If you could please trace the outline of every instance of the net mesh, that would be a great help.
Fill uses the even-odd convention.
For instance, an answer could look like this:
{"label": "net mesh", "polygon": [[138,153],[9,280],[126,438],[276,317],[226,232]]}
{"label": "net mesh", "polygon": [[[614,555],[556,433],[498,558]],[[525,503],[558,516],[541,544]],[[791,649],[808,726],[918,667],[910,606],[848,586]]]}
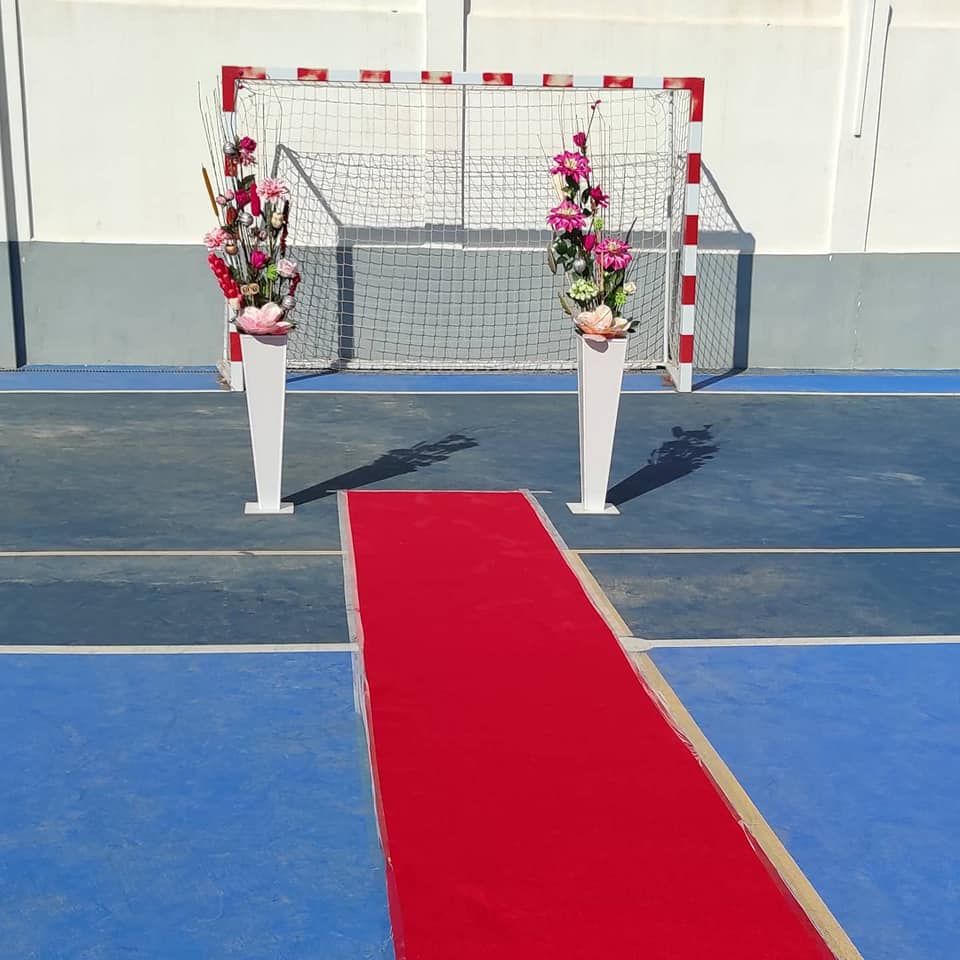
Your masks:
{"label": "net mesh", "polygon": [[630,277],[638,286],[624,314],[640,323],[627,348],[631,368],[655,367],[676,356],[679,326],[678,283],[689,108],[687,91],[607,90],[243,80],[237,94],[235,132],[258,140],[259,174],[283,177],[292,190],[288,250],[300,263],[304,279],[298,290],[297,333],[287,349],[290,366],[313,369],[567,369],[576,364],[575,336],[558,300],[565,279],[550,277],[545,253],[552,236],[543,218],[557,201],[548,172],[549,160],[587,120],[592,102],[602,100],[591,134],[592,160],[610,200],[604,231],[622,237],[630,228],[635,260]]}

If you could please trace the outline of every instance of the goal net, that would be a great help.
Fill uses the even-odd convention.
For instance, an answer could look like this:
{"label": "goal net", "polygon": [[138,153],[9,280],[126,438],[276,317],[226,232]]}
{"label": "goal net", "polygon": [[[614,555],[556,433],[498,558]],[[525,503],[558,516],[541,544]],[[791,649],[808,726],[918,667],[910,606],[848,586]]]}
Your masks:
{"label": "goal net", "polygon": [[257,139],[260,174],[283,178],[292,192],[287,250],[299,261],[303,280],[297,292],[297,330],[288,347],[289,366],[306,369],[441,370],[569,369],[577,365],[573,323],[558,301],[567,279],[550,275],[545,257],[553,236],[544,219],[557,200],[549,174],[550,158],[570,145],[570,136],[586,124],[592,103],[600,99],[591,134],[591,156],[609,200],[604,233],[629,238],[634,257],[630,279],[638,285],[625,316],[639,324],[628,342],[628,365],[635,369],[672,365],[680,354],[681,262],[690,119],[689,90],[490,85],[482,83],[381,83],[282,79],[244,79],[237,84],[232,122],[236,133]]}

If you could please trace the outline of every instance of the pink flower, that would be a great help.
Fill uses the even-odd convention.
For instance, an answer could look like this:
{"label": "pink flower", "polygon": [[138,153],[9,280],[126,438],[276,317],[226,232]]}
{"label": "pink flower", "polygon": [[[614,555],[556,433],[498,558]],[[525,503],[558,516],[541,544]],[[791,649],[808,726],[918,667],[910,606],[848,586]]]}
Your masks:
{"label": "pink flower", "polygon": [[249,204],[251,198],[248,190],[237,190],[234,198],[238,207],[241,208]]}
{"label": "pink flower", "polygon": [[587,134],[581,130],[572,137],[574,145],[582,149],[586,146],[587,138]]}
{"label": "pink flower", "polygon": [[623,337],[630,323],[622,318],[615,318],[611,309],[607,305],[602,305],[593,310],[580,313],[575,320],[577,326],[587,339],[600,340]]}
{"label": "pink flower", "polygon": [[237,317],[236,324],[244,333],[259,335],[278,335],[286,333],[292,326],[290,322],[283,320],[284,311],[277,303],[269,302],[260,308],[248,306]]}
{"label": "pink flower", "polygon": [[239,164],[246,166],[252,166],[256,164],[256,156],[252,153],[244,151],[241,151],[239,159]]}
{"label": "pink flower", "polygon": [[276,205],[287,199],[289,195],[289,189],[287,185],[284,181],[273,178],[264,178],[257,186],[260,195],[263,201]]}
{"label": "pink flower", "polygon": [[250,211],[253,216],[258,217],[260,216],[262,212],[261,201],[257,191],[256,183],[250,185]]}
{"label": "pink flower", "polygon": [[590,162],[588,158],[582,154],[577,152],[564,151],[554,157],[554,167],[550,170],[550,174],[559,174],[578,181],[589,177],[591,172]]}
{"label": "pink flower", "polygon": [[633,259],[627,244],[621,240],[614,238],[606,238],[597,247],[597,259],[603,269],[616,271],[625,269]]}
{"label": "pink flower", "polygon": [[284,258],[278,261],[277,265],[279,275],[284,278],[288,279],[298,275],[298,265],[296,261]]}
{"label": "pink flower", "polygon": [[204,243],[208,250],[216,250],[222,247],[227,240],[230,239],[230,235],[222,228],[218,227],[205,235],[203,239]]}
{"label": "pink flower", "polygon": [[590,233],[584,236],[583,241],[584,248],[587,253],[591,253],[597,242],[597,238],[594,233]]}
{"label": "pink flower", "polygon": [[564,200],[562,203],[552,209],[546,219],[547,223],[557,232],[562,232],[582,229],[585,223],[585,218],[580,208],[570,200]]}
{"label": "pink flower", "polygon": [[250,262],[252,267],[256,270],[262,269],[269,261],[269,256],[261,250],[254,250],[250,255]]}
{"label": "pink flower", "polygon": [[608,206],[609,196],[604,193],[600,186],[595,186],[589,191],[589,195],[599,208],[605,208]]}

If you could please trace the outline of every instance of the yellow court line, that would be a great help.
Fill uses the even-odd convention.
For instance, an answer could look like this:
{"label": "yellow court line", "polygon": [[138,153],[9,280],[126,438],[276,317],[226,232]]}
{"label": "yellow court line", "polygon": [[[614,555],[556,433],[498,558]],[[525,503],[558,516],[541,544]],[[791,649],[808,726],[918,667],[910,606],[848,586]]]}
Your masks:
{"label": "yellow court line", "polygon": [[[690,745],[736,813],[742,824],[773,866],[838,960],[864,960],[861,954],[831,911],[761,813],[647,653],[628,653],[640,676],[657,697],[668,717],[679,733]],[[630,629],[576,551],[564,550],[569,563],[588,595],[618,637],[630,637]]]}

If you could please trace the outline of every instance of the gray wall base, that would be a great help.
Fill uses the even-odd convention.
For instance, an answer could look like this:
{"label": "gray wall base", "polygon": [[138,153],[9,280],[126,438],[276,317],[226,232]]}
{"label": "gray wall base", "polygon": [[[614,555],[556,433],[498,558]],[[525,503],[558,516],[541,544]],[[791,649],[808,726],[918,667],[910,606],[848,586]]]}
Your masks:
{"label": "gray wall base", "polygon": [[[952,321],[960,298],[960,253],[928,254],[771,255],[706,250],[700,256],[696,364],[699,369],[722,370],[737,367],[847,369],[960,369],[960,327]],[[24,319],[27,362],[37,364],[214,364],[220,360],[222,348],[222,301],[201,246],[27,242],[21,245]],[[12,367],[15,361],[13,322],[8,298],[0,315],[0,367]],[[0,258],[0,289],[10,291],[6,256]],[[544,286],[552,280],[544,269]]]}

